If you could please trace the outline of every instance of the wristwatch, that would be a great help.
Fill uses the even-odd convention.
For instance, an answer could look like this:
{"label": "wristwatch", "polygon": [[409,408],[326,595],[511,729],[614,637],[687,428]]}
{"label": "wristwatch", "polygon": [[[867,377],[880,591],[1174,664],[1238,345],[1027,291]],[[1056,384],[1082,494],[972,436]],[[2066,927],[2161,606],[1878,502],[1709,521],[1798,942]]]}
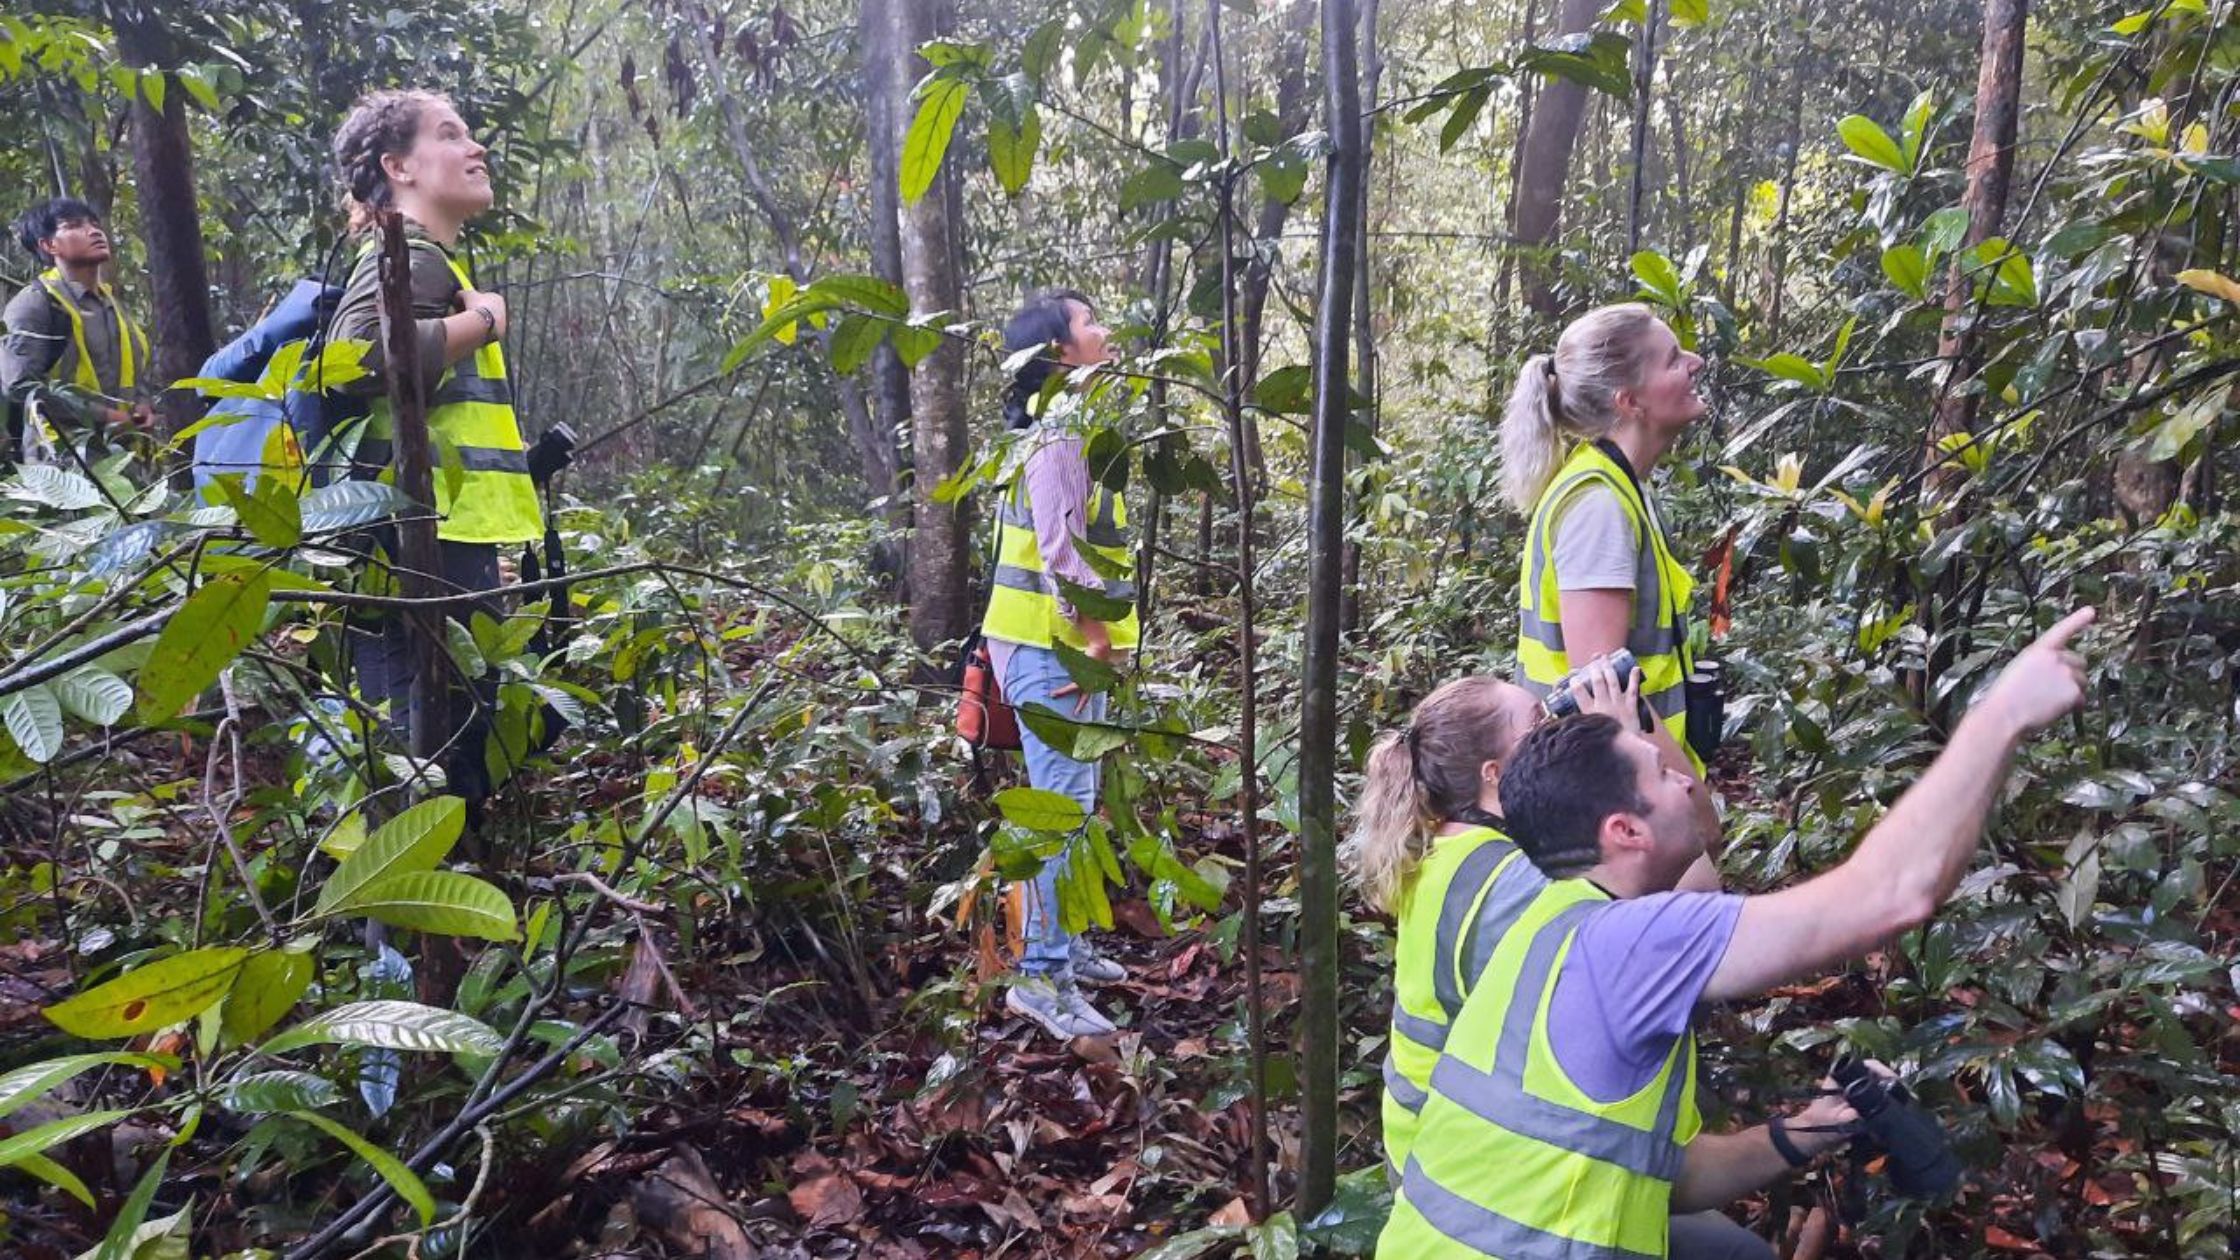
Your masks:
{"label": "wristwatch", "polygon": [[495,339],[495,316],[486,305],[478,304],[468,308],[482,318],[485,328],[483,339],[483,344],[488,344]]}

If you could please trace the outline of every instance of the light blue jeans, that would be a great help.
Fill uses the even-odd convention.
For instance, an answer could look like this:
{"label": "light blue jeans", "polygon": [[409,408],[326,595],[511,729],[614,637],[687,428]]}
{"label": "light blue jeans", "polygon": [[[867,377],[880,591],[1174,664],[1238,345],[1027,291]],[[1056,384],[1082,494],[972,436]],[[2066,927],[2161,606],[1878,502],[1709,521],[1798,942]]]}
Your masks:
{"label": "light blue jeans", "polygon": [[[1024,948],[1018,970],[1025,975],[1071,977],[1073,938],[1062,926],[1057,883],[1071,856],[1070,849],[1048,860],[1025,891]],[[1072,682],[1054,650],[1016,644],[1002,670],[1000,681],[1005,699],[1019,709],[1038,702],[1067,717],[1088,721],[1103,721],[1108,697],[1094,694],[1084,709],[1076,714],[1077,694],[1054,698],[1053,693]],[[1066,795],[1092,815],[1096,809],[1099,780],[1099,762],[1075,760],[1045,743],[1022,721],[1021,738],[1030,786]]]}

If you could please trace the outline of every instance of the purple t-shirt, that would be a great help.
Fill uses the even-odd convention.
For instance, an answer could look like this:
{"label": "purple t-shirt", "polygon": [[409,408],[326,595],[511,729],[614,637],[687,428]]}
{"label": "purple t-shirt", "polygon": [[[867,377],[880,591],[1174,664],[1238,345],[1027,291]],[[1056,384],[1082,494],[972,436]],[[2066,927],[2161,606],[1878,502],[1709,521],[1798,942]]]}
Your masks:
{"label": "purple t-shirt", "polygon": [[1551,998],[1549,1038],[1560,1065],[1578,1086],[1597,1101],[1612,1102],[1632,1095],[1654,1078],[1677,1038],[1688,1029],[1692,1011],[1728,947],[1744,900],[1740,895],[1673,891],[1614,902],[1589,915],[1571,944]]}

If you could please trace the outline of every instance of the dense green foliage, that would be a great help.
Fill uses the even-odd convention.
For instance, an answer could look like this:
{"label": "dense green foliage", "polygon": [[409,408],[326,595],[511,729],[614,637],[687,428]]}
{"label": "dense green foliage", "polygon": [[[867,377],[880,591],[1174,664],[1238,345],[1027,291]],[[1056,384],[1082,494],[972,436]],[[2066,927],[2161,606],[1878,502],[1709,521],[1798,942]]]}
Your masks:
{"label": "dense green foliage", "polygon": [[[1312,16],[1299,3],[1219,4],[1226,62],[1210,66],[1206,5],[963,0],[900,124],[903,191],[954,198],[965,310],[916,313],[874,266],[857,9],[842,3],[414,3],[167,5],[175,78],[126,65],[111,33],[136,7],[53,3],[0,20],[0,182],[72,186],[136,224],[123,128],[130,92],[187,90],[220,318],[234,329],[337,239],[324,145],[359,87],[404,81],[450,89],[496,153],[502,208],[471,242],[483,280],[507,293],[523,419],[594,435],[559,513],[577,579],[446,633],[462,670],[496,669],[494,769],[510,781],[480,833],[348,691],[344,644],[355,589],[341,539],[398,504],[374,485],[192,499],[151,478],[147,451],[0,481],[0,936],[15,1013],[0,1019],[0,1250],[147,1257],[268,1249],[493,1254],[596,1237],[673,1140],[706,1145],[760,1240],[825,1232],[961,1252],[1358,1251],[1372,1234],[1387,926],[1347,919],[1347,1188],[1326,1220],[1221,1212],[1248,1183],[1246,971],[1263,994],[1279,1194],[1291,1156],[1300,609],[1308,334],[1326,121],[1311,108]],[[1440,679],[1510,665],[1519,521],[1500,502],[1492,422],[1515,361],[1553,336],[1522,299],[1520,265],[1551,262],[1559,301],[1650,300],[1710,359],[1714,412],[1670,472],[1674,532],[1730,601],[1727,876],[1768,888],[1831,865],[1927,760],[1973,690],[2061,609],[2096,602],[2092,707],[2029,748],[1976,871],[1938,920],[1838,979],[1719,1016],[1708,1079],[1740,1118],[1811,1078],[1839,1040],[1904,1066],[1960,1136],[1976,1182],[1958,1204],[1923,1212],[1868,1192],[1854,1255],[2230,1255],[2235,1181],[2236,718],[2240,526],[2225,497],[2240,354],[2240,29],[2228,0],[2042,5],[2033,15],[2013,192],[1992,240],[1962,244],[1978,7],[1937,0],[1617,4],[1591,34],[1550,42],[1545,4],[1384,3],[1374,95],[1367,322],[1378,365],[1352,431],[1359,611],[1340,688],[1347,763]],[[1028,720],[1106,767],[1104,818],[1019,787],[983,794],[900,620],[897,521],[834,401],[886,344],[914,364],[945,336],[966,338],[977,456],[937,494],[970,513],[1001,465],[994,324],[1023,290],[1052,282],[1095,293],[1129,357],[1078,397],[1093,465],[1151,535],[1152,616],[1107,728]],[[1079,845],[1068,918],[1136,929],[1156,962],[1113,1065],[1020,1064],[984,1016],[998,878]],[[1522,106],[1553,75],[1595,87],[1550,250],[1507,242]],[[1256,602],[1263,888],[1243,879],[1237,665],[1240,576]],[[1259,564],[1239,576],[1224,372],[1245,380]],[[1647,19],[1663,18],[1639,215],[1629,205],[1631,52]],[[1220,323],[1239,305],[1259,340],[1225,364]],[[1939,348],[1956,318],[1972,343],[1964,368]],[[530,752],[553,713],[572,728],[551,752]]]}

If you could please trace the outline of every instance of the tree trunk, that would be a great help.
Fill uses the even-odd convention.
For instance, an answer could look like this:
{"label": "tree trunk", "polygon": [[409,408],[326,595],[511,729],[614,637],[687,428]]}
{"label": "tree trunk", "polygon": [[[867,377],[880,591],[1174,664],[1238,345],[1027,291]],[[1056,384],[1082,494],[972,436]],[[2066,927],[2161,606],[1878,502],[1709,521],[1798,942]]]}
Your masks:
{"label": "tree trunk", "polygon": [[[959,340],[944,337],[937,349],[916,364],[910,378],[910,408],[913,426],[913,531],[910,561],[910,628],[914,641],[926,652],[963,637],[970,629],[968,601],[969,517],[964,504],[937,502],[933,492],[961,466],[968,444],[963,383],[964,347]],[[900,207],[899,238],[904,285],[913,315],[962,311],[947,184],[954,176],[945,168],[925,195]],[[892,4],[891,84],[914,83],[927,70],[915,49],[935,37],[934,13],[930,4]]]}
{"label": "tree trunk", "polygon": [[1326,126],[1333,143],[1326,167],[1320,286],[1315,326],[1313,434],[1309,495],[1307,598],[1299,744],[1301,1007],[1298,1030],[1303,1132],[1297,1218],[1310,1219],[1327,1204],[1334,1190],[1338,1139],[1338,1081],[1342,1048],[1338,996],[1338,873],[1334,782],[1338,734],[1337,688],[1347,432],[1351,409],[1348,361],[1363,191],[1362,137],[1368,124],[1360,109],[1354,0],[1323,0],[1321,44]]}
{"label": "tree trunk", "polygon": [[1952,261],[1939,352],[1947,367],[1922,455],[1928,474],[1924,484],[1932,491],[1945,489],[1958,480],[1957,463],[1947,460],[1939,445],[1946,436],[1972,430],[1978,395],[1964,387],[1974,368],[1971,301],[1975,271],[1968,258],[1976,245],[2000,232],[2010,183],[2017,126],[2029,0],[1985,0],[1975,119],[1967,166],[1967,183],[1962,203],[1969,217],[1963,243]]}
{"label": "tree trunk", "polygon": [[[1568,79],[1550,76],[1535,98],[1519,171],[1516,225],[1517,244],[1525,253],[1522,266],[1526,299],[1533,310],[1552,318],[1560,313],[1554,290],[1558,271],[1551,256],[1557,239],[1572,156],[1587,102],[1588,87]],[[1604,6],[1600,0],[1562,0],[1557,21],[1560,36],[1587,32]]]}
{"label": "tree trunk", "polygon": [[[147,251],[155,345],[153,379],[166,382],[194,376],[216,347],[186,111],[188,95],[169,75],[165,75],[162,110],[151,105],[144,92],[135,95],[131,109],[131,139],[143,236]],[[116,28],[120,57],[138,70],[172,62],[167,34],[153,21],[125,21]],[[200,416],[203,406],[195,392],[168,390],[161,400],[166,432],[175,434]]]}
{"label": "tree trunk", "polygon": [[[1259,378],[1265,310],[1282,235],[1291,206],[1272,198],[1263,198],[1253,229],[1253,255],[1242,278],[1239,300],[1242,333],[1239,338],[1240,387],[1248,396]],[[1301,0],[1293,5],[1281,37],[1280,72],[1277,89],[1277,115],[1280,132],[1287,137],[1303,131],[1308,117],[1307,35],[1315,15],[1315,5]],[[1246,458],[1255,478],[1264,483],[1267,470],[1256,417],[1248,412],[1245,418]]]}
{"label": "tree trunk", "polygon": [[1635,95],[1631,123],[1627,231],[1627,257],[1644,248],[1643,213],[1647,189],[1646,166],[1650,143],[1650,112],[1653,99],[1653,83],[1659,50],[1658,41],[1664,0],[1649,0],[1635,45],[1633,81]]}
{"label": "tree trunk", "polygon": [[[899,288],[904,284],[900,236],[899,140],[908,124],[902,108],[904,95],[894,73],[893,27],[886,15],[888,0],[862,0],[859,24],[864,79],[871,188],[871,258],[873,274]],[[899,469],[898,439],[910,419],[910,375],[891,345],[882,340],[872,356],[871,431],[884,466],[875,468],[866,449],[865,476],[882,473],[889,490],[887,518],[896,529],[907,529],[910,517],[909,501],[895,491]]]}
{"label": "tree trunk", "polygon": [[1805,68],[1801,63],[1791,67],[1790,132],[1779,154],[1784,162],[1778,198],[1769,268],[1768,319],[1768,341],[1776,346],[1780,343],[1785,305],[1789,215],[1800,149]]}
{"label": "tree trunk", "polygon": [[[1493,302],[1488,313],[1488,351],[1497,355],[1504,340],[1498,333],[1509,324],[1511,286],[1517,268],[1518,218],[1523,185],[1525,147],[1534,119],[1532,94],[1526,93],[1522,98],[1509,167],[1509,191],[1503,213],[1503,227],[1508,238],[1500,243]],[[1536,39],[1538,14],[1542,0],[1524,0],[1521,46],[1528,50]],[[1499,374],[1488,372],[1488,414],[1497,414]]]}
{"label": "tree trunk", "polygon": [[[1379,430],[1381,405],[1372,293],[1372,259],[1369,247],[1369,205],[1374,156],[1374,124],[1383,67],[1378,36],[1381,0],[1367,0],[1361,7],[1363,79],[1361,96],[1364,103],[1359,131],[1360,205],[1356,220],[1353,326],[1356,390],[1366,402],[1364,425],[1372,436]],[[1360,625],[1362,594],[1360,582],[1361,543],[1350,539],[1343,547],[1340,614],[1341,635],[1352,636]],[[1366,522],[1365,502],[1356,494],[1348,515],[1359,526]]]}

